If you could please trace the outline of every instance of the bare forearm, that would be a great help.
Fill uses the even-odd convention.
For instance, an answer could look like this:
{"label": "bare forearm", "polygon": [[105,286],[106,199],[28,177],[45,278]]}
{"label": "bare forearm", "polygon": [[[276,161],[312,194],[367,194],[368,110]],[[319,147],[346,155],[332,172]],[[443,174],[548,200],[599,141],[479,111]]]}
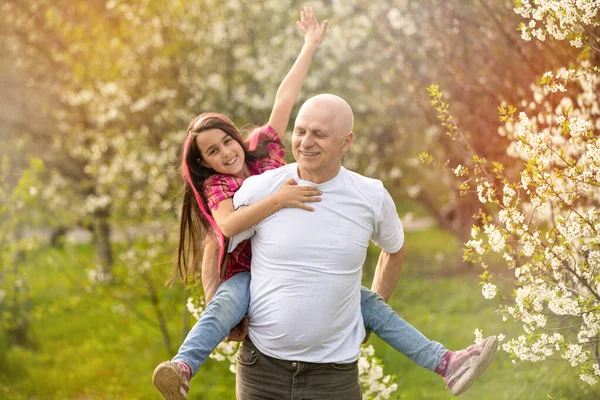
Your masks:
{"label": "bare forearm", "polygon": [[206,303],[210,302],[214,296],[220,283],[220,279],[218,270],[219,246],[214,237],[208,235],[205,241],[202,263],[201,275]]}
{"label": "bare forearm", "polygon": [[382,296],[385,301],[388,301],[396,287],[399,280],[403,262],[405,255],[404,245],[398,252],[394,253],[381,252],[375,273],[372,290]]}
{"label": "bare forearm", "polygon": [[286,128],[294,105],[300,92],[309,69],[316,47],[305,44],[294,64],[280,85],[277,92],[272,112],[269,119],[269,123],[282,139],[285,134]]}
{"label": "bare forearm", "polygon": [[294,64],[280,85],[276,95],[276,102],[286,100],[295,103],[296,100],[300,92],[309,69],[316,47],[304,44],[299,55]]}
{"label": "bare forearm", "polygon": [[[276,193],[269,196],[249,206],[232,211],[220,218],[214,218],[225,237],[232,237],[252,227],[282,208],[281,204],[277,200]],[[230,206],[233,210],[233,205]]]}
{"label": "bare forearm", "polygon": [[324,39],[328,23],[326,19],[320,27],[312,7],[305,7],[301,12],[301,20],[296,23],[298,27],[304,36],[304,44],[294,64],[280,85],[277,92],[272,112],[269,119],[269,124],[282,138],[285,133],[292,109],[301,89],[307,74],[314,52]]}

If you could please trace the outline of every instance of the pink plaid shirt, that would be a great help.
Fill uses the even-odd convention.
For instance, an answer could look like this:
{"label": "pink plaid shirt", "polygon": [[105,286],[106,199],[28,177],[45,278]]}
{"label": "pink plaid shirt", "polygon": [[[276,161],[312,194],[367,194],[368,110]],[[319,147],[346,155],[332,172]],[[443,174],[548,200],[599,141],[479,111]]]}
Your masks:
{"label": "pink plaid shirt", "polygon": [[[278,135],[270,125],[264,127],[255,129],[248,139],[249,149],[254,150],[262,142],[266,140],[274,140],[267,145],[268,155],[264,158],[254,162],[247,162],[251,175],[257,175],[269,170],[278,168],[285,165],[284,156],[285,150]],[[203,192],[210,210],[216,210],[220,202],[233,196],[245,179],[230,175],[214,174],[205,180],[203,184]],[[246,240],[236,247],[236,248],[230,255],[226,265],[226,269],[225,280],[239,272],[250,272],[251,250],[250,240]]]}

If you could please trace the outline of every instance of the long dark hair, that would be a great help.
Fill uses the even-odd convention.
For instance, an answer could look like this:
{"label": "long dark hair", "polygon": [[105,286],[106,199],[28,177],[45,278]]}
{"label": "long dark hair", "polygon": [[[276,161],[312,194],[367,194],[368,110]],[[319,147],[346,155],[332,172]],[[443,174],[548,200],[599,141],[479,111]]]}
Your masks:
{"label": "long dark hair", "polygon": [[[227,116],[217,113],[203,113],[194,119],[188,127],[187,136],[182,153],[181,169],[184,180],[184,188],[179,236],[177,263],[172,277],[178,273],[185,285],[189,283],[190,277],[194,279],[201,256],[202,243],[207,234],[215,235],[220,247],[219,268],[221,268],[224,260],[226,239],[215,222],[207,205],[203,190],[203,184],[205,180],[216,172],[210,168],[201,165],[202,156],[195,139],[197,135],[207,130],[218,129],[224,132],[240,144],[244,152],[245,162],[255,162],[267,156],[269,140],[261,140],[249,146],[242,138],[238,130]],[[250,137],[257,140],[258,136],[251,133]],[[253,133],[257,130],[262,130],[262,126],[254,129]]]}

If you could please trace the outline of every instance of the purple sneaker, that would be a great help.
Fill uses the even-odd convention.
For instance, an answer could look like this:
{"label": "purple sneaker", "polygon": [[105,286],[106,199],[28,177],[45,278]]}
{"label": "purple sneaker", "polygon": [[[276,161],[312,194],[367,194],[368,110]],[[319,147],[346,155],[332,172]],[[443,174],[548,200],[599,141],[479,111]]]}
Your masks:
{"label": "purple sneaker", "polygon": [[176,361],[175,362],[167,361],[158,365],[154,371],[152,378],[153,383],[163,395],[166,400],[186,400],[188,396],[189,386],[190,388],[191,371],[190,367],[185,363]]}
{"label": "purple sneaker", "polygon": [[490,336],[482,341],[480,344],[475,344],[463,350],[452,352],[447,352],[444,356],[442,361],[436,372],[442,375],[447,388],[456,396],[461,394],[468,389],[471,385],[483,372],[489,365],[494,358],[498,348],[498,339],[494,336]]}

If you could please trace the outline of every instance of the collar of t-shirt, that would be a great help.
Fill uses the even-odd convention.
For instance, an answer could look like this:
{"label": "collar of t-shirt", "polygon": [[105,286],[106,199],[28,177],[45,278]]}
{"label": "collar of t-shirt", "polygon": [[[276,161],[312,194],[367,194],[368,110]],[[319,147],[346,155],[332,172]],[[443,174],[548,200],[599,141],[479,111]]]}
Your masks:
{"label": "collar of t-shirt", "polygon": [[313,186],[318,188],[321,192],[325,192],[333,189],[338,186],[342,178],[345,168],[341,167],[337,175],[331,179],[325,182],[319,184],[304,180],[299,177],[298,172],[298,166],[296,162],[296,166],[292,168],[293,174],[293,178],[297,181],[299,185],[306,186]]}

